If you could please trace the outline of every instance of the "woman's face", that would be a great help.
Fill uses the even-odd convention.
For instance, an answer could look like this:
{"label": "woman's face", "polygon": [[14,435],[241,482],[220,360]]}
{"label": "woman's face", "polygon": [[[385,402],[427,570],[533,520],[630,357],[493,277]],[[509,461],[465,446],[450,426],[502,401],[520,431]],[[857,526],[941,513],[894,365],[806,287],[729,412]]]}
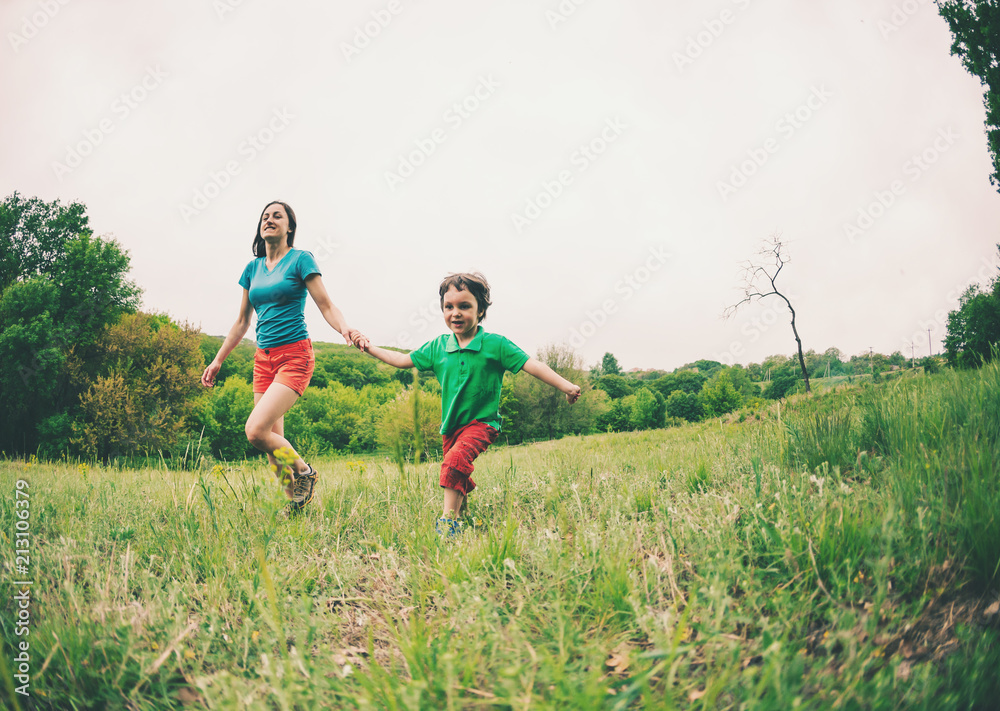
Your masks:
{"label": "woman's face", "polygon": [[289,222],[287,212],[280,203],[272,203],[266,207],[263,213],[259,224],[261,237],[267,242],[281,244],[286,240],[289,228]]}

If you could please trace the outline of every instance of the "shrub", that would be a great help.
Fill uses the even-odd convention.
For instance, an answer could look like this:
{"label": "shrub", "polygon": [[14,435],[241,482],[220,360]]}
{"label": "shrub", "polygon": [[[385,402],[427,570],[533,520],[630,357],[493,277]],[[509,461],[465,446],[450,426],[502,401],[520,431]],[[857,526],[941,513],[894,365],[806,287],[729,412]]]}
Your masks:
{"label": "shrub", "polygon": [[87,378],[88,385],[80,397],[79,415],[74,424],[73,444],[87,455],[102,458],[138,454],[148,454],[172,448],[187,425],[189,404],[198,394],[202,359],[197,331],[177,325],[162,317],[139,313],[125,315],[119,322],[107,328],[97,342],[102,358],[96,363],[95,374]]}
{"label": "shrub", "polygon": [[377,424],[377,441],[381,448],[398,453],[408,460],[412,460],[419,448],[422,460],[432,457],[440,457],[442,452],[442,440],[440,435],[441,417],[441,398],[432,394],[409,387],[379,409]]}

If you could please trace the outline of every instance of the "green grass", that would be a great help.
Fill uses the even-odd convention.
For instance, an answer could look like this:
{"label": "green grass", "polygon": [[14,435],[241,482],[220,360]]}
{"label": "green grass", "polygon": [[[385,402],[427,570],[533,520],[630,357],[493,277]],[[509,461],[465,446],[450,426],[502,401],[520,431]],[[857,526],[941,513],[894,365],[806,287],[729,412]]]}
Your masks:
{"label": "green grass", "polygon": [[[470,514],[483,522],[455,541],[439,541],[433,530],[441,499],[434,462],[400,469],[390,458],[317,461],[322,476],[316,500],[300,515],[285,519],[281,495],[262,462],[221,465],[201,472],[113,468],[76,463],[0,462],[0,533],[4,543],[6,611],[12,611],[16,480],[30,482],[31,704],[0,684],[6,707],[54,709],[467,709],[828,709],[989,709],[1000,691],[1000,615],[989,612],[1000,591],[1000,370],[992,365],[978,372],[904,378],[792,399],[767,413],[658,431],[581,437],[488,451],[478,462]],[[3,662],[10,667],[18,641],[11,613],[2,619]]]}

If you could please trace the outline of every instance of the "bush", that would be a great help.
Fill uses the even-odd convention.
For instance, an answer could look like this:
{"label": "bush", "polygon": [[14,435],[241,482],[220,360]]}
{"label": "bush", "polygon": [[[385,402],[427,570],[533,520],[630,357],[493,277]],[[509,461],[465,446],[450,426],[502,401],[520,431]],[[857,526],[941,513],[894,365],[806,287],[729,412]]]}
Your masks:
{"label": "bush", "polygon": [[501,414],[504,418],[503,431],[509,443],[540,439],[553,439],[569,434],[585,434],[597,431],[599,415],[608,408],[606,393],[592,389],[578,357],[570,350],[564,347],[550,346],[539,351],[538,358],[566,379],[581,386],[582,392],[577,402],[571,406],[562,392],[523,372],[505,377],[501,394]]}
{"label": "bush", "polygon": [[618,400],[614,400],[610,402],[608,408],[601,413],[597,419],[597,425],[600,430],[606,432],[619,432],[630,431],[632,428],[631,417],[632,419],[632,409],[630,404],[625,397]]}
{"label": "bush", "polygon": [[411,462],[419,448],[422,461],[430,457],[440,457],[442,453],[442,439],[440,434],[441,418],[442,413],[440,396],[409,387],[379,409],[377,424],[377,440],[379,447],[398,454]]}
{"label": "bush", "polygon": [[708,416],[720,416],[739,408],[743,402],[743,397],[735,388],[728,370],[720,370],[707,381],[702,389],[701,398]]}
{"label": "bush", "polygon": [[171,449],[187,426],[190,403],[197,397],[203,360],[199,348],[199,336],[196,331],[173,323],[164,317],[139,313],[125,315],[119,322],[107,328],[97,342],[98,350],[103,355],[80,398],[79,416],[74,423],[72,443],[86,455],[101,458],[154,453]]}
{"label": "bush", "polygon": [[671,393],[666,402],[666,412],[670,417],[677,418],[681,418],[689,422],[696,422],[701,420],[704,416],[704,409],[699,395],[695,393],[686,393],[681,390],[676,390]]}
{"label": "bush", "polygon": [[205,427],[213,454],[218,458],[231,461],[252,457],[260,454],[247,440],[245,432],[245,424],[253,408],[254,398],[251,384],[239,376],[231,376],[220,385],[216,385],[211,392],[211,409],[200,418],[195,420],[198,426]]}
{"label": "bush", "polygon": [[763,396],[768,399],[777,400],[784,398],[797,385],[800,378],[790,369],[781,369],[775,373],[771,380],[765,388],[763,392]]}
{"label": "bush", "polygon": [[623,399],[628,402],[629,410],[629,419],[630,429],[637,430],[655,429],[663,426],[666,404],[665,399],[658,393],[654,393],[647,388],[643,387],[634,394]]}
{"label": "bush", "polygon": [[395,382],[383,385],[368,385],[358,389],[334,382],[325,388],[309,388],[285,417],[286,436],[300,453],[312,455],[340,452],[355,453],[374,450],[377,443],[377,425],[380,408],[398,394],[402,386]]}

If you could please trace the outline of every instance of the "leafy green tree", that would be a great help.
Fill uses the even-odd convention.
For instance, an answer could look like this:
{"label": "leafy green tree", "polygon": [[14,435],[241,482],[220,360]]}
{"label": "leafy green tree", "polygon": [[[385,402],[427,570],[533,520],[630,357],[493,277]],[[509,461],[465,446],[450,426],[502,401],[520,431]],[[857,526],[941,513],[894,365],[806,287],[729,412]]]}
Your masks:
{"label": "leafy green tree", "polygon": [[92,346],[104,327],[114,322],[123,314],[134,313],[141,303],[141,291],[135,283],[127,278],[130,266],[129,254],[116,242],[85,234],[66,242],[65,253],[55,260],[47,274],[59,288],[59,310],[67,335],[78,349]]}
{"label": "leafy green tree", "polygon": [[706,382],[701,393],[701,399],[706,412],[710,416],[720,416],[736,409],[742,405],[744,398],[734,386],[729,370],[721,370]]}
{"label": "leafy green tree", "polygon": [[633,388],[628,379],[620,375],[603,375],[598,378],[594,384],[595,388],[605,391],[611,399],[618,399],[626,396],[632,394]]}
{"label": "leafy green tree", "polygon": [[749,372],[739,364],[726,368],[726,369],[734,387],[740,394],[744,400],[761,395],[761,390],[759,386],[751,380]]}
{"label": "leafy green tree", "polygon": [[74,238],[91,234],[84,205],[75,202],[65,207],[57,201],[47,203],[36,197],[26,199],[15,192],[0,203],[0,292],[16,281],[44,274],[50,274],[56,261],[65,256],[67,242]]}
{"label": "leafy green tree", "polygon": [[662,395],[654,392],[643,386],[632,395],[625,398],[629,407],[629,424],[631,430],[645,430],[663,427],[666,407],[666,402]]}
{"label": "leafy green tree", "polygon": [[666,414],[672,417],[681,418],[690,422],[697,422],[704,418],[704,409],[700,398],[697,393],[687,393],[681,390],[674,390],[666,400]]}
{"label": "leafy green tree", "polygon": [[930,375],[940,372],[941,368],[941,365],[938,357],[929,355],[923,358],[918,362],[923,369],[925,374]]}
{"label": "leafy green tree", "polygon": [[718,361],[704,359],[700,359],[684,366],[678,370],[683,371],[688,370],[701,374],[707,378],[711,376],[716,371],[723,367],[722,363]]}
{"label": "leafy green tree", "polygon": [[681,369],[653,381],[652,386],[667,398],[674,390],[680,390],[689,394],[695,394],[699,393],[708,377],[703,372],[686,369]]}
{"label": "leafy green tree", "polygon": [[56,431],[65,432],[84,389],[91,385],[87,378],[94,373],[100,354],[96,344],[107,326],[139,306],[140,290],[128,279],[129,257],[116,242],[92,236],[82,204],[75,203],[67,207],[33,198],[26,200],[15,193],[0,204],[0,330],[0,351],[9,372],[0,375],[6,407],[0,409],[0,447],[11,452],[35,451],[40,444],[39,427],[53,417],[45,429],[49,437]]}
{"label": "leafy green tree", "polygon": [[607,351],[602,358],[601,373],[604,375],[611,375],[620,376],[622,371],[618,362],[614,355]]}
{"label": "leafy green tree", "polygon": [[45,418],[54,414],[58,395],[58,381],[67,359],[56,336],[59,332],[58,288],[50,281],[41,277],[10,284],[0,296],[0,377],[0,390],[3,394],[3,404],[0,408],[0,437],[5,451],[34,451],[37,446],[37,425]]}
{"label": "leafy green tree", "polygon": [[766,376],[768,369],[772,371],[783,366],[792,364],[792,359],[784,355],[778,354],[767,356],[762,362],[761,367],[764,375]]}
{"label": "leafy green tree", "polygon": [[597,415],[607,407],[604,394],[592,389],[577,355],[567,347],[550,345],[540,350],[536,357],[565,378],[581,386],[583,394],[575,404],[570,405],[562,392],[522,372],[505,378],[504,389],[510,389],[508,393],[501,392],[501,402],[516,403],[517,420],[513,418],[513,408],[500,411],[504,418],[503,430],[509,442],[537,439],[552,439],[569,434],[581,434],[596,431]]}
{"label": "leafy green tree", "polygon": [[993,164],[993,172],[990,177],[991,182],[1000,192],[1000,3],[996,0],[938,0],[939,12],[948,24],[953,36],[951,53],[961,58],[963,66],[985,86],[984,103],[986,110],[985,122],[988,144]]}
{"label": "leafy green tree", "polygon": [[619,432],[630,431],[632,428],[632,409],[629,398],[634,396],[629,396],[616,400],[610,401],[608,408],[601,412],[597,418],[597,425],[600,430],[604,432]]}
{"label": "leafy green tree", "polygon": [[776,400],[784,398],[801,380],[796,372],[790,367],[786,366],[773,372],[771,379],[763,391],[763,396],[766,398]]}
{"label": "leafy green tree", "polygon": [[842,352],[837,347],[829,347],[823,354],[823,360],[831,365],[831,370],[842,364],[843,356]]}
{"label": "leafy green tree", "polygon": [[982,291],[978,285],[971,285],[960,299],[959,308],[949,313],[944,345],[947,361],[953,367],[977,367],[993,358],[996,348],[1000,347],[1000,278],[994,280],[991,291]]}

